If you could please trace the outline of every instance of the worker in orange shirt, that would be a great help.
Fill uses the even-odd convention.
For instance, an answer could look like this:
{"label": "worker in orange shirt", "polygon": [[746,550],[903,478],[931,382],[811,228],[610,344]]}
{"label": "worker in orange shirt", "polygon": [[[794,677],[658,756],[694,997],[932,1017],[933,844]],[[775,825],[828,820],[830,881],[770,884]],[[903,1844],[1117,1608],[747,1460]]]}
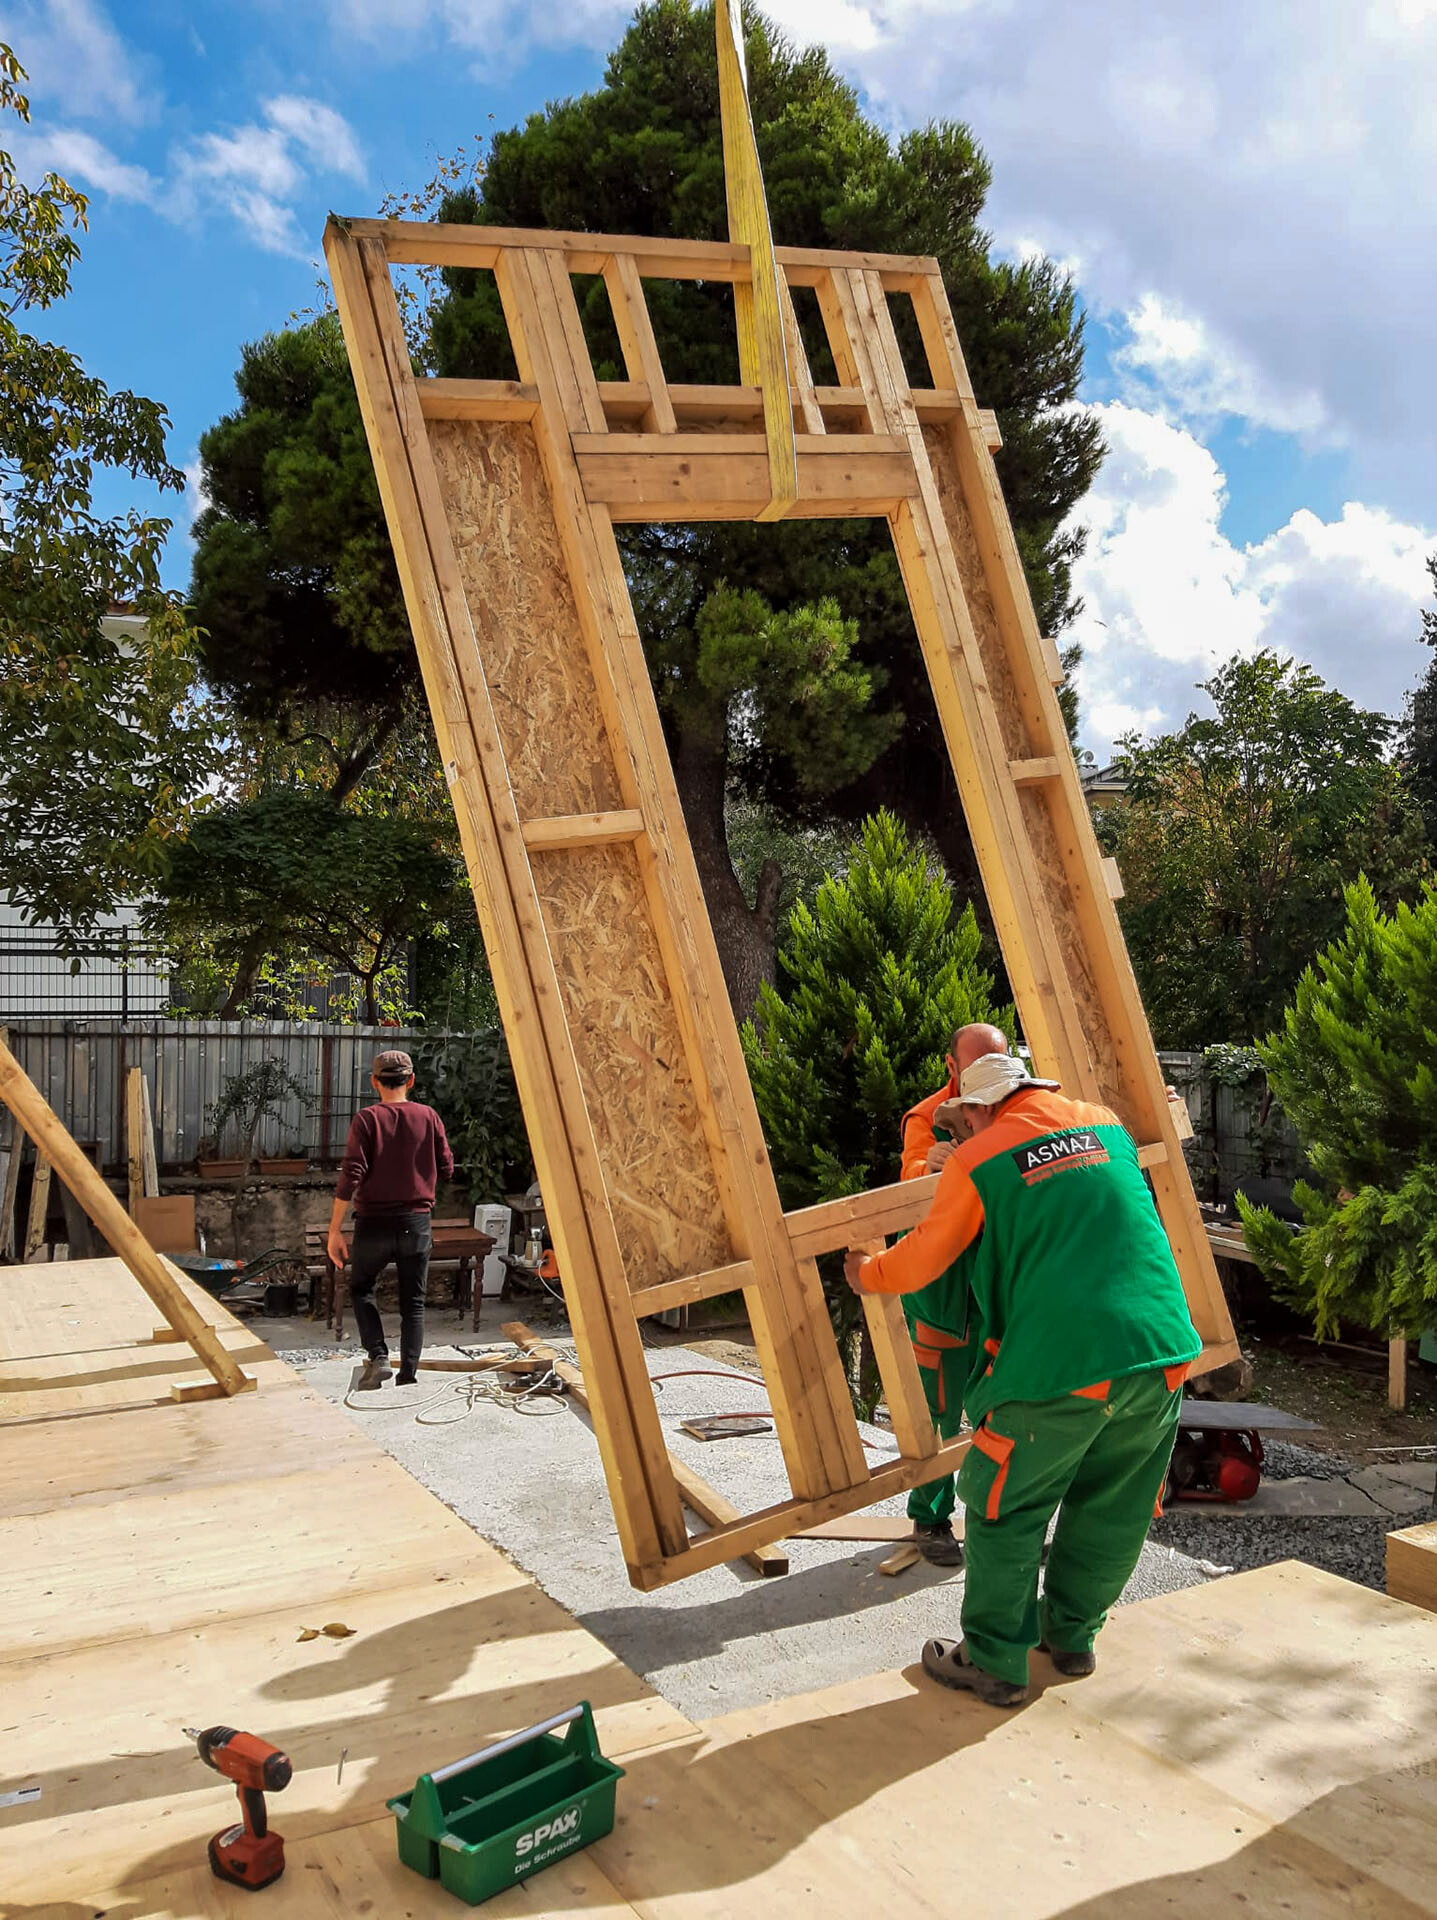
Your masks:
{"label": "worker in orange shirt", "polygon": [[[972,1259],[965,1253],[931,1285],[903,1297],[903,1307],[929,1410],[940,1438],[947,1440],[958,1436],[973,1350],[970,1344],[968,1269]],[[1002,1030],[985,1022],[955,1030],[945,1062],[949,1070],[949,1081],[903,1116],[900,1179],[909,1180],[940,1172],[954,1149],[953,1135],[936,1123],[937,1110],[957,1095],[961,1071],[983,1053],[1007,1051],[1008,1041]],[[951,1525],[958,1498],[953,1472],[911,1489],[906,1507],[923,1558],[938,1566],[961,1566],[964,1553]]]}
{"label": "worker in orange shirt", "polygon": [[[997,1706],[1014,1707],[1027,1699],[1029,1653],[1041,1644],[1060,1673],[1078,1679],[1094,1670],[1093,1642],[1136,1565],[1166,1474],[1176,1432],[1182,1380],[1200,1349],[1178,1273],[1131,1137],[1108,1108],[1063,1098],[1054,1081],[1038,1080],[1006,1049],[982,1054],[961,1070],[956,1100],[933,1115],[968,1132],[947,1157],[932,1207],[916,1228],[884,1253],[847,1255],[844,1272],[855,1292],[917,1293],[969,1256],[970,1336],[985,1361],[967,1380],[966,1408],[975,1436],[957,1480],[966,1515],[962,1641],[931,1639],[922,1651],[925,1673]],[[1058,1515],[1040,1607],[1037,1584],[1047,1527]]]}

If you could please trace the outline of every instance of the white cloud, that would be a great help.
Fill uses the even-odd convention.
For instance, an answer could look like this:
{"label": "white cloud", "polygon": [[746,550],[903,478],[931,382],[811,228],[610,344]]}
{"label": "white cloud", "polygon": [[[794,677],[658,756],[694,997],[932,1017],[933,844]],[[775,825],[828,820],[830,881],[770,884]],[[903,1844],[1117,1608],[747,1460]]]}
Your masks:
{"label": "white cloud", "polygon": [[279,96],[263,104],[264,123],[250,123],[226,132],[210,132],[200,137],[178,160],[174,208],[182,218],[192,213],[203,194],[217,194],[257,245],[265,250],[307,259],[311,251],[292,204],[306,182],[308,169],[363,180],[366,168],[355,132],[338,112],[318,101],[298,96]]}
{"label": "white cloud", "polygon": [[14,47],[29,76],[28,88],[34,104],[57,102],[67,116],[112,119],[128,127],[150,118],[156,104],[138,59],[114,27],[100,0],[14,0],[0,7],[0,36]]}
{"label": "white cloud", "polygon": [[1149,292],[1123,317],[1128,337],[1112,360],[1127,396],[1140,403],[1157,404],[1166,415],[1190,422],[1212,424],[1226,417],[1312,440],[1335,441],[1339,436],[1320,394],[1312,390],[1297,391],[1271,380],[1233,345],[1217,337],[1210,326]]}
{"label": "white cloud", "polygon": [[32,181],[51,170],[84,189],[99,191],[117,199],[153,204],[159,195],[160,183],[144,168],[120,160],[106,145],[81,129],[61,127],[32,136],[27,130],[10,141],[20,171]]}
{"label": "white cloud", "polygon": [[[1000,243],[1082,260],[1082,293],[1099,311],[1143,316],[1148,384],[1172,411],[1245,412],[1250,419],[1338,442],[1348,450],[1355,493],[1415,516],[1427,512],[1437,444],[1437,415],[1412,399],[1429,387],[1437,156],[1437,6],[1390,0],[1262,0],[1108,0],[1100,10],[1057,0],[871,0],[880,35],[874,46],[835,51],[887,120],[908,126],[938,115],[967,121],[994,164],[988,219]],[[1175,322],[1197,328],[1197,340],[1174,337]]]}
{"label": "white cloud", "polygon": [[1190,433],[1150,412],[1115,402],[1095,409],[1111,451],[1096,483],[1074,517],[1089,528],[1088,549],[1075,570],[1075,586],[1086,605],[1071,633],[1086,650],[1079,677],[1084,740],[1101,759],[1129,727],[1151,732],[1174,726],[1203,703],[1194,686],[1230,655],[1268,645],[1305,661],[1358,703],[1397,715],[1428,656],[1419,639],[1419,610],[1430,591],[1424,559],[1437,543],[1436,532],[1353,502],[1331,523],[1304,509],[1268,538],[1245,548],[1234,546],[1220,530],[1226,482],[1217,461]]}
{"label": "white cloud", "polygon": [[265,102],[264,113],[271,127],[287,138],[318,167],[363,182],[366,175],[365,163],[355,134],[343,116],[330,107],[312,99],[295,96],[280,96]]}

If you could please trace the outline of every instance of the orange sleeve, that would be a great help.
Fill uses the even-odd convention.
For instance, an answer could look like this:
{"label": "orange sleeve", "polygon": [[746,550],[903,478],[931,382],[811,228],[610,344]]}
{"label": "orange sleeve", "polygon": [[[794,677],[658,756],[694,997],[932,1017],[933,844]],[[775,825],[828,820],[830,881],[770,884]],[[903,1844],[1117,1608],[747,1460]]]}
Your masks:
{"label": "orange sleeve", "polygon": [[864,1292],[903,1294],[919,1290],[939,1277],[973,1242],[985,1222],[981,1197],[960,1154],[952,1156],[942,1171],[933,1203],[922,1221],[892,1248],[865,1261],[859,1274]]}
{"label": "orange sleeve", "polygon": [[930,1113],[921,1105],[908,1115],[904,1123],[900,1177],[901,1181],[922,1177],[927,1173],[926,1161],[928,1153],[935,1143],[935,1134]]}

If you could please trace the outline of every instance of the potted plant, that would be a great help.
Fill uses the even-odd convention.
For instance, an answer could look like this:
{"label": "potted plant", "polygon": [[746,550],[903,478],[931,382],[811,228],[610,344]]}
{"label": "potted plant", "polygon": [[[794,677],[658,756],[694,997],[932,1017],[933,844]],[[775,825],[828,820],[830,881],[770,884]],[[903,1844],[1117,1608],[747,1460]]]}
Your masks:
{"label": "potted plant", "polygon": [[307,1149],[301,1145],[291,1143],[280,1157],[260,1157],[259,1166],[261,1174],[298,1175],[308,1171],[310,1157]]}
{"label": "potted plant", "polygon": [[238,1135],[242,1150],[238,1157],[204,1157],[203,1144],[197,1161],[200,1173],[212,1178],[241,1177],[254,1162],[256,1138],[267,1115],[279,1118],[286,1098],[307,1099],[306,1089],[287,1072],[279,1059],[266,1056],[242,1074],[230,1076],[208,1117],[215,1147],[222,1146],[227,1132]]}
{"label": "potted plant", "polygon": [[247,1162],[241,1157],[233,1155],[220,1155],[216,1139],[207,1136],[198,1142],[196,1152],[196,1169],[201,1178],[216,1180],[237,1178],[247,1170]]}

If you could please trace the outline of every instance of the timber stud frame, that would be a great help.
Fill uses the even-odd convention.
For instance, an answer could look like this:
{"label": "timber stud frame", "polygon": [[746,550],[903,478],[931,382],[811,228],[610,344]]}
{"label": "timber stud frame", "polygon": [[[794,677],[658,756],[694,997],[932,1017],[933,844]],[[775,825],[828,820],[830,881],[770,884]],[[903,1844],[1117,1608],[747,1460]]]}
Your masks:
{"label": "timber stud frame", "polygon": [[[1059,710],[1057,649],[1038,632],[992,460],[997,426],[976,404],[935,260],[777,248],[796,453],[794,498],[774,484],[761,389],[668,384],[641,288],[645,277],[749,283],[748,246],[331,217],[324,245],[536,1161],[624,1554],[634,1585],[647,1590],[907,1489],[956,1466],[967,1443],[936,1440],[897,1299],[864,1302],[899,1453],[869,1470],[814,1258],[913,1224],[933,1193],[930,1178],[783,1215],[745,1070],[615,538],[616,521],[885,516],[889,524],[1021,1019],[1038,1067],[1077,1097],[1111,1104],[1135,1134],[1212,1369],[1239,1357],[1149,1033]],[[638,1333],[643,1316],[738,1289],[744,1292],[793,1495],[790,1500],[689,1537]],[[413,375],[390,273],[406,263],[489,269],[495,274],[520,377],[517,382],[418,379]],[[570,278],[604,277],[629,378],[596,380]],[[793,308],[791,288],[813,288],[840,385],[815,388]],[[889,298],[911,299],[933,385],[909,385]]]}

